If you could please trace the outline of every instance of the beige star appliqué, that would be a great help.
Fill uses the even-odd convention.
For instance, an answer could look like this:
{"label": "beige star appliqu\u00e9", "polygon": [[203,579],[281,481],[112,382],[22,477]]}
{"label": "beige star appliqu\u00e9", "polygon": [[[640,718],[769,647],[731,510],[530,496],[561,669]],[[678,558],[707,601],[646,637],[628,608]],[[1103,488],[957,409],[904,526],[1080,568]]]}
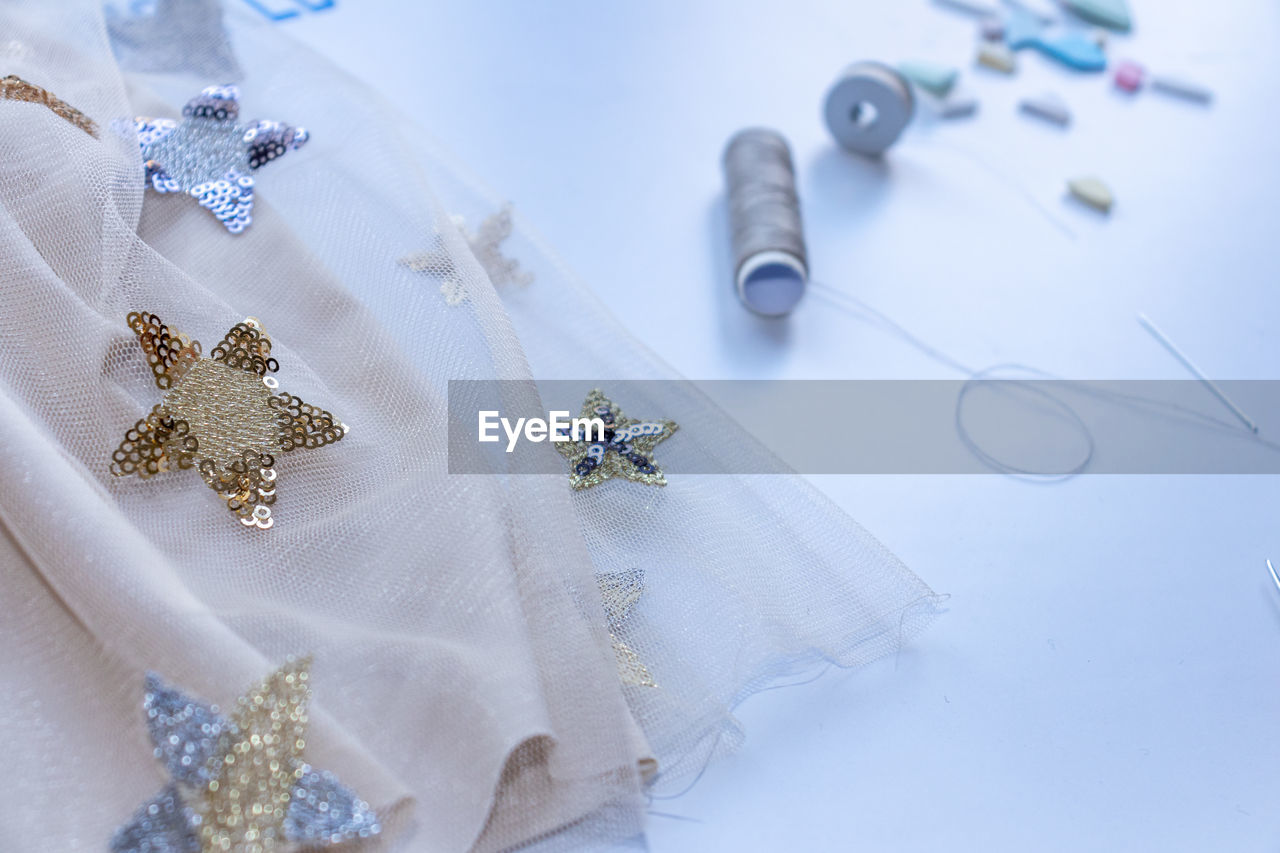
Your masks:
{"label": "beige star appliqu\u00e9", "polygon": [[644,589],[644,573],[642,569],[632,569],[627,571],[597,575],[597,580],[610,630],[611,640],[619,676],[624,684],[647,687],[658,687],[641,658],[619,635],[622,625],[640,599]]}
{"label": "beige star appliqu\u00e9", "polygon": [[[481,222],[474,234],[469,230],[464,217],[454,215],[451,220],[467,242],[478,262],[495,286],[510,284],[525,286],[534,280],[533,274],[521,268],[518,260],[505,256],[501,245],[512,235],[514,228],[511,205],[507,204]],[[467,297],[455,263],[437,236],[435,249],[411,254],[400,259],[399,263],[413,271],[436,277],[441,280],[440,290],[447,304],[455,307]]]}

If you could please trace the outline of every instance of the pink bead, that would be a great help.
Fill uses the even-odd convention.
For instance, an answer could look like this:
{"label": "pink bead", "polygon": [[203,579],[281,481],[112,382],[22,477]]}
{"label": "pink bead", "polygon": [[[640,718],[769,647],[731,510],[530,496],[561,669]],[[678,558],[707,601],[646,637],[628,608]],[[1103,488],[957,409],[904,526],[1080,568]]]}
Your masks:
{"label": "pink bead", "polygon": [[1127,92],[1135,92],[1141,87],[1144,76],[1144,69],[1139,65],[1130,61],[1123,61],[1116,66],[1114,80],[1117,87]]}

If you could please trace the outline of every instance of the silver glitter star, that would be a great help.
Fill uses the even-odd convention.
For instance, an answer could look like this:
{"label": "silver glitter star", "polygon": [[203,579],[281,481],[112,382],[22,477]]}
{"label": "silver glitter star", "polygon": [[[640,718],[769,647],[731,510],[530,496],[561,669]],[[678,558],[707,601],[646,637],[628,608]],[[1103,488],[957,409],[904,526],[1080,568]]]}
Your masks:
{"label": "silver glitter star", "polygon": [[237,125],[239,110],[237,86],[209,86],[183,107],[183,120],[139,118],[134,122],[145,166],[148,186],[160,193],[186,192],[217,217],[231,233],[239,233],[250,225],[255,182],[250,173],[290,150],[300,148],[309,138],[308,131],[279,122],[262,120],[249,125]]}
{"label": "silver glitter star", "polygon": [[[210,801],[234,783],[226,769],[235,764],[226,758],[235,753],[245,762],[245,744],[267,743],[275,737],[241,729],[254,723],[253,712],[272,713],[271,720],[290,714],[296,725],[305,726],[305,705],[309,692],[304,679],[309,662],[292,660],[238,702],[239,710],[233,718],[222,717],[217,706],[203,703],[167,685],[155,674],[147,674],[144,708],[154,750],[172,781],[137,810],[128,823],[118,829],[109,843],[110,853],[201,853],[206,850],[238,852],[252,848],[232,842],[231,848],[221,844],[226,833],[211,832]],[[284,774],[292,779],[283,818],[278,820],[285,847],[275,845],[274,849],[317,848],[375,835],[382,831],[375,812],[332,774],[291,758]]]}

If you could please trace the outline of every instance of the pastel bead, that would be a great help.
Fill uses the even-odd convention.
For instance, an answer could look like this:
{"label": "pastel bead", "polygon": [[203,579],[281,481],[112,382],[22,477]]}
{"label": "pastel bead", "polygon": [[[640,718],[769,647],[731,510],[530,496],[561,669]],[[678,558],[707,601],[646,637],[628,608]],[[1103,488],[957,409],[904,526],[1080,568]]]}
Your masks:
{"label": "pastel bead", "polygon": [[1099,179],[1092,177],[1086,177],[1068,181],[1069,192],[1077,199],[1100,212],[1109,213],[1114,203],[1114,198],[1109,188]]}
{"label": "pastel bead", "polygon": [[998,4],[989,0],[934,0],[938,4],[968,14],[976,16],[993,16],[999,14],[1000,8]]}
{"label": "pastel bead", "polygon": [[898,71],[913,83],[928,92],[939,97],[944,97],[948,95],[954,86],[958,76],[958,71],[954,68],[927,62],[904,62],[898,65]]}
{"label": "pastel bead", "polygon": [[1020,112],[1040,118],[1054,124],[1064,127],[1070,124],[1071,114],[1065,103],[1058,96],[1049,93],[1043,95],[1026,98],[1021,101],[1019,106]]}
{"label": "pastel bead", "polygon": [[1145,74],[1143,67],[1131,61],[1122,61],[1116,67],[1114,77],[1115,85],[1122,90],[1128,92],[1136,92],[1141,88]]}
{"label": "pastel bead", "polygon": [[977,57],[978,63],[993,70],[1008,74],[1014,73],[1016,69],[1016,59],[1012,51],[1001,44],[985,44],[980,47]]}
{"label": "pastel bead", "polygon": [[939,115],[946,119],[957,119],[970,117],[978,111],[979,103],[976,98],[968,94],[956,93],[945,99],[937,102],[936,107]]}
{"label": "pastel bead", "polygon": [[1006,0],[1006,4],[1011,5],[1035,17],[1044,23],[1049,23],[1057,19],[1060,15],[1060,11],[1053,0]]}
{"label": "pastel bead", "polygon": [[1194,82],[1180,78],[1161,75],[1152,77],[1151,83],[1152,89],[1166,94],[1204,104],[1211,102],[1214,94],[1208,89]]}

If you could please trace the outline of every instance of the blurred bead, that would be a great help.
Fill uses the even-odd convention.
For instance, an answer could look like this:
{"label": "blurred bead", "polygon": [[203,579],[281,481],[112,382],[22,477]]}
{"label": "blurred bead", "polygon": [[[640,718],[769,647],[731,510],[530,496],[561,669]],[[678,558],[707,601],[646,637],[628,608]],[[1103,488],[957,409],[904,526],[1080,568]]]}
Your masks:
{"label": "blurred bead", "polygon": [[1114,82],[1117,87],[1127,92],[1136,92],[1142,85],[1144,78],[1144,69],[1136,63],[1129,61],[1121,61],[1116,67],[1114,75]]}
{"label": "blurred bead", "polygon": [[1057,96],[1051,93],[1046,93],[1042,95],[1029,97],[1022,100],[1019,105],[1020,112],[1034,116],[1062,127],[1069,125],[1071,120],[1071,113],[1065,103]]}
{"label": "blurred bead", "polygon": [[1194,82],[1180,78],[1162,75],[1152,77],[1151,84],[1153,90],[1184,99],[1204,104],[1211,103],[1214,94],[1208,89]]}
{"label": "blurred bead", "polygon": [[1101,212],[1109,213],[1114,202],[1114,198],[1109,188],[1099,179],[1090,177],[1069,180],[1068,187],[1074,197],[1091,207]]}
{"label": "blurred bead", "polygon": [[979,50],[977,58],[978,63],[984,66],[1003,73],[1012,74],[1016,69],[1016,59],[1012,51],[1002,44],[983,44]]}

